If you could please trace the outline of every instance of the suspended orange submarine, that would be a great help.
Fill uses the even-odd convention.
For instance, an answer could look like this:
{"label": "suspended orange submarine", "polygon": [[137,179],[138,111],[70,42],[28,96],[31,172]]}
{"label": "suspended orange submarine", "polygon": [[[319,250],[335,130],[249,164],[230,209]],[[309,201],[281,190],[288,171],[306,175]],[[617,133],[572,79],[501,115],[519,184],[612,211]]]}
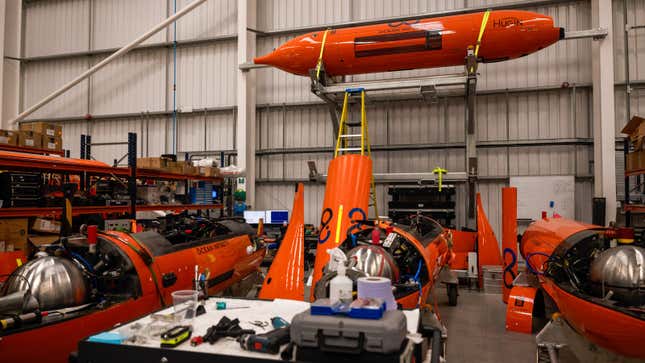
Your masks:
{"label": "suspended orange submarine", "polygon": [[254,59],[255,64],[266,64],[297,75],[307,76],[321,61],[328,76],[334,76],[464,65],[468,49],[479,45],[476,54],[479,62],[487,63],[515,59],[538,51],[564,38],[564,28],[555,27],[552,17],[532,12],[515,10],[499,10],[458,15],[338,29],[332,29],[304,34],[285,43],[269,54]]}

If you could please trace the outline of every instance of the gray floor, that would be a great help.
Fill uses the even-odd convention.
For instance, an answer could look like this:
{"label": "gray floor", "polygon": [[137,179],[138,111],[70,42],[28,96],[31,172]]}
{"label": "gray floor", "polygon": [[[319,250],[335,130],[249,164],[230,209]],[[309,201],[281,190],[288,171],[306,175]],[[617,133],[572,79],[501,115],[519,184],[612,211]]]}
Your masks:
{"label": "gray floor", "polygon": [[511,362],[515,363],[530,362],[535,362],[536,347],[533,335],[509,332],[505,331],[505,316],[506,306],[501,299],[501,295],[485,294],[461,288],[459,292],[458,304],[455,308],[448,305],[445,289],[441,288],[436,291],[437,305],[442,321],[446,324],[448,332],[447,349],[447,363],[476,362],[482,363],[489,362]]}

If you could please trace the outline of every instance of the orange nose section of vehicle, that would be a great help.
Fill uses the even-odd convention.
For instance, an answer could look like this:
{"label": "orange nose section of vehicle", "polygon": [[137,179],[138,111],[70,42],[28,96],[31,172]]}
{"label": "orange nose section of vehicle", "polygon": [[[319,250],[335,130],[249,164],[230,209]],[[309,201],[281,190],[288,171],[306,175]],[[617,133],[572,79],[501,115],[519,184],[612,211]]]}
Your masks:
{"label": "orange nose section of vehicle", "polygon": [[320,33],[310,33],[295,38],[281,45],[272,52],[268,54],[254,59],[254,64],[263,64],[275,67],[290,73],[304,76],[308,75],[308,70],[316,67],[322,42]]}

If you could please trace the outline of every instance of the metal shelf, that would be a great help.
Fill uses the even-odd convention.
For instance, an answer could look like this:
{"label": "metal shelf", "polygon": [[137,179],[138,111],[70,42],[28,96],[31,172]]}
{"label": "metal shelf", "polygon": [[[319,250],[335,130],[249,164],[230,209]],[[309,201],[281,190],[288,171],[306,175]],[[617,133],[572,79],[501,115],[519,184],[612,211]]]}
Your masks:
{"label": "metal shelf", "polygon": [[[45,217],[59,217],[62,213],[62,207],[16,207],[14,208],[0,208],[0,218],[18,218],[38,216]],[[220,204],[190,205],[173,205],[136,205],[136,211],[172,210],[177,211],[192,210],[221,209],[224,207]],[[129,205],[123,206],[76,206],[72,208],[72,214],[75,216],[92,214],[115,213],[127,213],[131,210]]]}
{"label": "metal shelf", "polygon": [[220,204],[191,204],[183,205],[137,205],[136,208],[137,211],[142,211],[165,210],[194,210],[217,209],[222,209],[224,205]]}
{"label": "metal shelf", "polygon": [[[224,179],[222,177],[218,177],[197,175],[189,175],[173,173],[158,170],[150,169],[143,169],[137,168],[137,178],[149,178],[171,180],[202,180],[216,182],[220,182]],[[125,168],[129,173],[129,169]]]}
{"label": "metal shelf", "polygon": [[[0,208],[0,218],[15,217],[47,216],[58,217],[62,214],[62,207],[16,207],[12,208]],[[90,214],[115,213],[127,213],[131,207],[127,206],[78,206],[72,208],[72,213],[74,216]]]}
{"label": "metal shelf", "polygon": [[633,170],[625,171],[625,176],[634,176],[638,175],[645,174],[645,169],[636,169],[638,170]]}
{"label": "metal shelf", "polygon": [[33,171],[35,169],[52,172],[81,173],[85,172],[90,174],[99,175],[111,175],[127,177],[130,171],[126,168],[113,168],[103,163],[86,160],[37,155],[32,155],[21,153],[6,151],[0,151],[0,168],[4,170],[29,170]]}
{"label": "metal shelf", "polygon": [[45,149],[28,147],[9,145],[5,144],[0,144],[0,150],[4,151],[8,151],[25,153],[43,155],[54,155],[65,156],[65,150],[58,151],[54,151],[49,149]]}
{"label": "metal shelf", "polygon": [[639,213],[645,213],[645,205],[639,204],[627,204],[629,205],[624,205],[624,210],[627,211]]}

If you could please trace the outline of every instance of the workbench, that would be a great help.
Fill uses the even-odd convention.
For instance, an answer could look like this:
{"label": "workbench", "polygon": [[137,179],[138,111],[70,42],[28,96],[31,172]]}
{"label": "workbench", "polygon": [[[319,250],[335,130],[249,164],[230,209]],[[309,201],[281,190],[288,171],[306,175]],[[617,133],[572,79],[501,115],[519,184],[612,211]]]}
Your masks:
{"label": "workbench", "polygon": [[[166,363],[185,362],[204,363],[221,362],[274,362],[281,359],[279,354],[274,355],[247,351],[243,350],[234,338],[222,338],[213,345],[206,343],[196,346],[186,342],[174,348],[161,348],[159,339],[147,338],[146,341],[128,342],[121,344],[113,344],[93,342],[86,339],[79,341],[78,362],[85,363],[128,363],[159,362]],[[273,330],[269,322],[272,317],[278,316],[290,322],[295,315],[308,309],[310,304],[306,302],[278,299],[271,301],[244,299],[220,298],[211,298],[206,301],[206,313],[195,318],[193,324],[193,336],[204,335],[209,327],[216,324],[222,317],[226,316],[231,319],[239,319],[242,329],[253,329],[259,334]],[[145,327],[152,321],[151,314],[116,327],[105,332],[130,332],[132,327],[137,325]],[[408,333],[415,334],[418,330],[420,317],[419,309],[403,311],[407,319]],[[265,330],[251,323],[255,321],[263,321],[269,323]],[[227,310],[216,310],[215,302],[226,302]],[[156,312],[158,314],[169,314],[173,313],[173,306]],[[414,344],[411,340],[404,351],[409,351]]]}

